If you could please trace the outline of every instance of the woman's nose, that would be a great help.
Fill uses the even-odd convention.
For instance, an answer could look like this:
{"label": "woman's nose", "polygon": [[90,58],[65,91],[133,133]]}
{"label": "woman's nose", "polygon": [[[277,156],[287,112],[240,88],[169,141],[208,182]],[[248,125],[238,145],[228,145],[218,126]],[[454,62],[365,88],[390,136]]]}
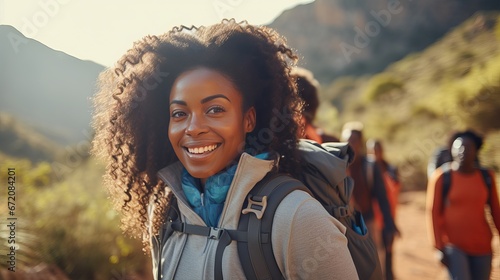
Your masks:
{"label": "woman's nose", "polygon": [[193,137],[207,132],[208,130],[207,120],[204,117],[197,114],[192,114],[189,119],[187,126],[185,130],[186,135],[188,135]]}

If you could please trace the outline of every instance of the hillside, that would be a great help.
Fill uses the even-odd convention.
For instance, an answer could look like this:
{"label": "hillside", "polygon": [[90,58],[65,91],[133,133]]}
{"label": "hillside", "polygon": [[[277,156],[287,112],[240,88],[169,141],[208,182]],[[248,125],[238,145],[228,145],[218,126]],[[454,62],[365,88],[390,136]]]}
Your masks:
{"label": "hillside", "polygon": [[[327,83],[338,77],[348,75],[355,76],[378,73],[391,63],[400,59],[413,52],[421,51],[440,38],[451,29],[464,21],[478,11],[500,10],[500,0],[448,0],[434,1],[430,0],[414,1],[392,1],[374,0],[370,1],[352,0],[317,0],[312,3],[298,6],[283,13],[270,25],[286,37],[290,45],[297,50],[303,57],[301,65],[313,71],[321,83]],[[388,3],[397,3],[392,6]]]}
{"label": "hillside", "polygon": [[95,91],[95,82],[98,75],[105,67],[90,61],[83,61],[59,51],[54,50],[32,39],[27,38],[14,28],[10,26],[0,25],[0,112],[6,112],[32,126],[47,137],[61,144],[70,144],[86,138],[90,120],[91,106],[89,99]]}
{"label": "hillside", "polygon": [[409,188],[421,188],[425,186],[425,167],[431,153],[437,146],[444,145],[448,136],[453,131],[467,128],[471,128],[487,136],[481,159],[484,164],[497,170],[500,166],[500,103],[500,12],[478,13],[434,44],[422,52],[413,54],[389,66],[386,70],[371,77],[344,77],[335,81],[322,92],[322,97],[338,108],[339,118],[336,123],[330,123],[330,130],[339,131],[342,123],[352,120],[364,121],[368,136],[382,138],[386,143],[386,148],[389,158],[400,166],[400,170]]}
{"label": "hillside", "polygon": [[43,136],[27,125],[20,122],[10,115],[5,113],[0,113],[0,156],[3,155],[13,158],[21,159],[26,158],[33,162],[46,161],[50,161],[55,159],[61,154],[62,149],[59,145]]}

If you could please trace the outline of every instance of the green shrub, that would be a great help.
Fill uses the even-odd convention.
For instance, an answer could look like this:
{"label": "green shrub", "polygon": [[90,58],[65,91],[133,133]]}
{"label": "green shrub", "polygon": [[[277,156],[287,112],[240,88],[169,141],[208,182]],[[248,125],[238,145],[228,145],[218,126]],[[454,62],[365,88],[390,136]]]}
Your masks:
{"label": "green shrub", "polygon": [[420,104],[416,104],[411,107],[411,115],[414,117],[421,118],[436,119],[440,117],[440,116],[439,112],[435,109],[428,105],[423,103],[418,103]]}
{"label": "green shrub", "polygon": [[488,61],[484,66],[474,66],[468,74],[458,81],[443,83],[441,87],[439,100],[436,103],[441,105],[442,111],[449,116],[456,119],[456,126],[461,127],[470,127],[482,132],[486,132],[492,130],[500,129],[500,124],[497,119],[500,119],[500,54]]}
{"label": "green shrub", "polygon": [[[35,248],[37,255],[27,254],[22,246],[19,251],[26,260],[23,265],[28,266],[33,266],[39,263],[55,264],[59,267],[72,279],[112,279],[114,275],[134,275],[139,271],[143,271],[149,260],[142,250],[141,241],[128,239],[122,235],[118,214],[112,209],[106,193],[100,185],[103,172],[103,168],[90,161],[83,164],[73,171],[71,175],[59,182],[51,182],[50,165],[42,163],[34,167],[27,161],[13,161],[10,165],[16,167],[17,185],[16,199],[18,220],[21,230],[29,235],[19,236],[20,245],[29,248]],[[3,262],[0,267],[6,266]]]}
{"label": "green shrub", "polygon": [[381,101],[395,90],[402,90],[404,86],[403,82],[397,78],[389,74],[383,73],[385,74],[379,74],[374,76],[369,82],[363,94],[363,98],[368,102],[372,102]]}

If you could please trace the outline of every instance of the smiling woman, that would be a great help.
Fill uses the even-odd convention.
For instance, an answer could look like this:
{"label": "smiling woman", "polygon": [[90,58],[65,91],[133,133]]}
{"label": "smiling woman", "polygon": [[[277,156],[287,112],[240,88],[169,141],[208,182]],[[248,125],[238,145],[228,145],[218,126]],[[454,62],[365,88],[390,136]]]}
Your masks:
{"label": "smiling woman", "polygon": [[170,118],[169,137],[176,155],[187,170],[193,177],[201,179],[201,185],[205,184],[207,178],[222,170],[235,160],[244,148],[246,134],[252,131],[255,126],[255,107],[244,108],[242,94],[235,87],[229,79],[219,72],[205,68],[198,68],[186,72],[177,78],[173,85],[170,97]]}
{"label": "smiling woman", "polygon": [[[257,183],[270,173],[286,173],[297,178],[300,173],[297,147],[298,121],[302,104],[290,73],[297,58],[278,34],[271,29],[232,21],[224,21],[213,26],[197,28],[176,28],[161,36],[149,36],[138,42],[124,55],[115,68],[106,70],[100,77],[100,90],[95,98],[94,126],[96,134],[92,151],[108,163],[105,183],[117,207],[122,212],[124,229],[130,233],[143,237],[147,247],[152,250],[153,266],[157,279],[242,279],[249,278],[248,261],[241,257],[235,242],[222,241],[222,232],[236,231],[247,196]],[[272,240],[273,257],[279,270],[272,278],[319,279],[357,279],[356,271],[347,247],[346,228],[337,220],[328,214],[320,203],[302,190],[294,190],[280,202],[275,212],[272,229],[267,238]],[[332,258],[318,257],[318,250],[323,250],[323,246],[317,243],[327,237]]]}

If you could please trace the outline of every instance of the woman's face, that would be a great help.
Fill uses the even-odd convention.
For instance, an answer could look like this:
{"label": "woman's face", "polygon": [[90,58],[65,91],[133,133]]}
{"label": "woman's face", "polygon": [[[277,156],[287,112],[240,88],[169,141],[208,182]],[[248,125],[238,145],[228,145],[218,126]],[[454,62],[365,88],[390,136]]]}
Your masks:
{"label": "woman's face", "polygon": [[472,140],[466,137],[459,137],[453,142],[451,151],[453,159],[461,165],[470,164],[474,164],[477,154],[476,146]]}
{"label": "woman's face", "polygon": [[246,134],[255,128],[255,111],[253,107],[245,112],[243,110],[243,96],[235,87],[233,83],[220,72],[206,68],[196,68],[180,74],[173,84],[170,95],[170,118],[168,134],[175,153],[183,165],[192,176],[201,179],[203,184],[207,178],[217,173],[230,165],[240,154],[244,150]]}

